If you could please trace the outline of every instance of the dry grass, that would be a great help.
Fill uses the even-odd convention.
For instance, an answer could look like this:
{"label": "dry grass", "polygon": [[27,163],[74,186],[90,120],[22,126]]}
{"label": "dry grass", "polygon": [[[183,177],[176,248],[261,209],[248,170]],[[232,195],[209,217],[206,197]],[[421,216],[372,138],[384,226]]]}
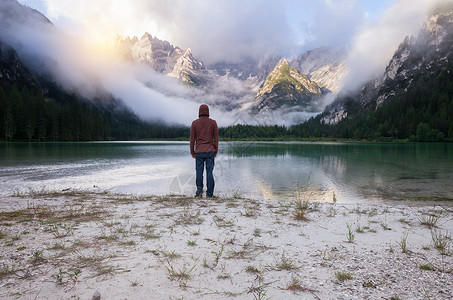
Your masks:
{"label": "dry grass", "polygon": [[247,259],[252,258],[258,253],[257,251],[259,250],[257,246],[253,244],[253,239],[248,239],[240,248],[236,250],[232,249],[229,250],[227,258],[230,259]]}
{"label": "dry grass", "polygon": [[293,276],[291,282],[290,282],[282,289],[292,291],[293,293],[302,292],[309,292],[313,294],[318,291],[303,286],[301,280]]}
{"label": "dry grass", "polygon": [[335,273],[335,277],[340,281],[344,281],[349,280],[353,278],[352,274],[346,271],[336,271]]}
{"label": "dry grass", "polygon": [[203,223],[205,219],[201,217],[201,214],[199,210],[195,213],[190,211],[190,210],[185,209],[182,213],[178,215],[178,217],[174,220],[173,224],[174,226],[181,225],[186,225],[184,226],[191,225],[198,225]]}
{"label": "dry grass", "polygon": [[[116,280],[120,277],[129,282],[128,287],[136,287],[139,283],[134,272],[139,270],[130,264],[132,256],[143,255],[149,261],[145,267],[147,272],[159,275],[163,289],[173,289],[179,284],[180,292],[192,293],[194,286],[200,286],[200,295],[215,298],[220,295],[243,296],[252,299],[268,299],[270,293],[280,293],[279,300],[292,294],[312,294],[317,299],[316,283],[299,275],[316,267],[329,277],[326,287],[341,285],[345,287],[356,283],[366,288],[374,288],[374,283],[365,279],[355,278],[349,282],[342,282],[352,279],[351,269],[343,263],[349,259],[346,248],[359,248],[363,244],[345,244],[343,222],[353,222],[350,209],[333,205],[322,207],[322,213],[312,213],[320,206],[306,201],[262,203],[258,201],[216,198],[209,201],[198,199],[168,196],[160,197],[143,195],[135,196],[91,194],[89,201],[86,194],[67,191],[68,195],[60,192],[52,193],[45,191],[35,192],[33,197],[43,197],[24,208],[0,213],[0,240],[6,252],[17,254],[18,260],[6,259],[0,263],[0,280],[13,281],[23,288],[27,283],[23,279],[34,281],[45,280],[56,284],[57,288],[67,291],[76,285],[85,286],[85,282],[92,281]],[[452,272],[451,267],[451,237],[447,231],[432,230],[432,249],[438,249],[425,254],[431,258],[416,263],[417,270],[435,276]],[[327,215],[339,226],[338,243],[327,246],[329,250],[322,251],[308,259],[301,254],[298,243],[311,238],[314,233],[310,229],[319,225],[317,219]],[[346,224],[348,228],[348,242],[354,242],[354,233],[372,231],[368,226]],[[371,216],[377,210],[356,208],[355,213]],[[398,230],[403,230],[394,215],[390,215],[389,221]],[[403,236],[399,244],[402,250],[407,249],[407,234]],[[31,240],[38,241],[48,239],[41,250],[35,243],[27,244]],[[213,282],[224,290],[209,290]],[[20,296],[34,298],[27,290]],[[412,256],[412,252],[407,255],[399,255],[402,260]],[[309,214],[313,223],[300,223],[293,220],[310,221]],[[227,291],[230,285],[239,288],[234,291]],[[202,262],[200,269],[195,269],[200,258]],[[416,250],[415,237],[410,246]],[[209,287],[204,288],[203,283],[210,280]],[[52,198],[58,195],[62,197],[58,202]],[[408,224],[400,218],[399,223]],[[432,225],[441,226],[433,220]],[[327,249],[324,244],[318,248]],[[187,286],[190,279],[193,286]],[[142,282],[139,289],[146,285]],[[366,247],[365,234],[363,242]]]}
{"label": "dry grass", "polygon": [[191,274],[194,269],[197,265],[195,264],[190,268],[185,264],[183,264],[183,266],[179,268],[177,268],[170,264],[166,265],[165,264],[166,271],[167,269],[168,276],[170,280],[181,280],[186,281],[190,279],[191,278]]}
{"label": "dry grass", "polygon": [[429,228],[430,229],[439,227],[438,226],[439,221],[442,217],[441,213],[430,213],[428,214],[421,214],[423,215],[419,216],[419,220],[420,224],[425,226]]}
{"label": "dry grass", "polygon": [[293,215],[294,219],[301,221],[310,221],[310,220],[307,216],[308,210],[310,206],[308,201],[297,201],[296,200],[295,205],[293,212]]}
{"label": "dry grass", "polygon": [[271,267],[271,269],[278,270],[278,271],[285,270],[289,271],[294,270],[299,270],[301,267],[297,265],[295,261],[291,258],[286,256],[285,253],[282,253],[280,260],[277,260],[275,266]]}
{"label": "dry grass", "polygon": [[5,212],[0,212],[0,222],[13,221],[20,223],[38,221],[44,224],[60,223],[69,221],[78,222],[84,222],[100,220],[107,216],[107,211],[105,207],[99,205],[93,204],[85,206],[86,205],[70,205],[67,207],[59,207],[41,204],[42,205],[35,205],[31,204],[27,207],[28,208]]}

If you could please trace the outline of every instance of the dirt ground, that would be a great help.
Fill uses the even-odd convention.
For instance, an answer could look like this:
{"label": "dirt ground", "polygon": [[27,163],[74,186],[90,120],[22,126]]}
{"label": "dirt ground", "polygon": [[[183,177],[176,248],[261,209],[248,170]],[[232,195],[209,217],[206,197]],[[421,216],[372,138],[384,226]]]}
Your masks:
{"label": "dirt ground", "polygon": [[453,299],[453,243],[451,237],[453,226],[453,206],[361,205],[348,205],[332,203],[317,203],[301,200],[278,202],[230,197],[209,199],[174,196],[142,196],[67,190],[57,192],[38,191],[0,198],[0,299],[92,299],[96,292],[103,299]]}

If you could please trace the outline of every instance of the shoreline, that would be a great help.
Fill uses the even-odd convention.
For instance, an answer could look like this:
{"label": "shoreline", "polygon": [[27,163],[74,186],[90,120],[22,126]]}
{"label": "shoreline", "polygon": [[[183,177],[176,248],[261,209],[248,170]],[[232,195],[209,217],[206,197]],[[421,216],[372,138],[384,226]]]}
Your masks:
{"label": "shoreline", "polygon": [[290,201],[275,202],[234,197],[203,199],[179,196],[142,196],[78,191],[69,189],[59,192],[46,191],[3,197],[0,206],[0,298],[5,299],[20,299],[25,297],[33,299],[91,299],[97,290],[103,299],[376,299],[451,299],[453,295],[453,243],[449,229],[453,228],[453,211],[452,207],[436,206],[414,207],[403,205],[343,204]]}
{"label": "shoreline", "polygon": [[[221,137],[218,142],[292,142],[321,143],[369,143],[378,144],[380,143],[387,144],[448,144],[453,143],[453,140],[446,139],[441,141],[430,142],[424,141],[414,141],[407,139],[394,139],[390,138],[386,139],[360,139],[333,138],[281,138],[277,137],[273,138],[233,138]],[[155,139],[115,140],[103,140],[57,141],[38,141],[18,140],[12,141],[0,140],[0,143],[5,144],[20,144],[18,143],[27,144],[52,144],[59,143],[63,144],[80,143],[131,143],[138,142],[136,143],[157,142],[189,142],[190,138],[177,138],[159,139]]]}

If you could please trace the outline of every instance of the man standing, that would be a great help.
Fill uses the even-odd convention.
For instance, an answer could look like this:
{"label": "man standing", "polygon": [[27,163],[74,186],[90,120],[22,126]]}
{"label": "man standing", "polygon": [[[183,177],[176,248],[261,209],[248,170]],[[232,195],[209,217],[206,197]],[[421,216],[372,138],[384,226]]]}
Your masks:
{"label": "man standing", "polygon": [[192,122],[190,138],[190,151],[192,156],[196,161],[196,182],[197,190],[195,196],[198,197],[202,197],[203,183],[203,176],[204,166],[206,165],[207,188],[206,195],[208,197],[212,197],[214,189],[214,178],[212,173],[214,166],[214,159],[217,155],[218,151],[218,140],[219,136],[217,124],[215,120],[209,118],[209,108],[206,104],[202,104],[199,109],[199,118]]}

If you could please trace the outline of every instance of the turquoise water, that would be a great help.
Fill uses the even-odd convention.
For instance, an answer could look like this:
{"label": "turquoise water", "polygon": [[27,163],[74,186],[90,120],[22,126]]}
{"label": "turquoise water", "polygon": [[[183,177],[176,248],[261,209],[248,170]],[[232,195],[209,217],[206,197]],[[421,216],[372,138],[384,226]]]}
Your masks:
{"label": "turquoise water", "polygon": [[[417,201],[423,203],[453,200],[453,144],[427,144],[405,143],[401,144],[345,143],[222,142],[214,171],[216,182],[215,193],[219,195],[239,195],[274,200],[302,199],[332,202],[334,196],[339,203],[376,203],[396,201]],[[0,143],[0,195],[10,195],[17,191],[27,191],[31,189],[44,189],[54,190],[70,188],[140,194],[182,194],[191,195],[195,192],[194,162],[189,153],[188,142],[98,142],[94,143]]]}

